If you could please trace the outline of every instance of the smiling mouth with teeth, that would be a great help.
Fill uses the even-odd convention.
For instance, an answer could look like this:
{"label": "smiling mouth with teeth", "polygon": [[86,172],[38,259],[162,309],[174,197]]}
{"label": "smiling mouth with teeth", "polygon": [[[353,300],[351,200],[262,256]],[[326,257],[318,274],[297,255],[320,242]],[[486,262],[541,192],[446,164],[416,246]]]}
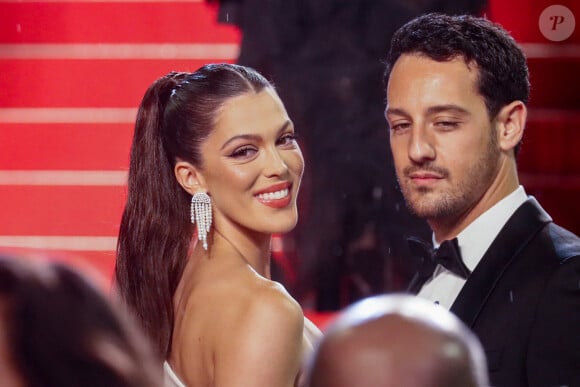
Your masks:
{"label": "smiling mouth with teeth", "polygon": [[288,196],[289,192],[287,188],[282,190],[274,192],[259,194],[258,193],[257,197],[263,200],[269,201],[270,200],[277,200],[282,199]]}

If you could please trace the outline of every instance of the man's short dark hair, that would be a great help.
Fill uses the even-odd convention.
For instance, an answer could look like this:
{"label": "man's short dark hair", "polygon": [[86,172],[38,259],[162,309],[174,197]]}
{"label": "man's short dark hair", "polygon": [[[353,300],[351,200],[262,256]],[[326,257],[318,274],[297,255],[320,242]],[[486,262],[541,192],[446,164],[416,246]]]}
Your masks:
{"label": "man's short dark hair", "polygon": [[516,100],[528,103],[530,87],[528,69],[525,56],[513,38],[500,26],[486,19],[468,15],[454,16],[435,13],[430,13],[412,20],[403,26],[394,34],[387,59],[384,80],[386,87],[392,69],[398,58],[404,54],[414,54],[423,55],[435,61],[448,61],[462,56],[467,64],[475,63],[479,72],[478,91],[484,99],[490,118],[494,119],[502,107]]}

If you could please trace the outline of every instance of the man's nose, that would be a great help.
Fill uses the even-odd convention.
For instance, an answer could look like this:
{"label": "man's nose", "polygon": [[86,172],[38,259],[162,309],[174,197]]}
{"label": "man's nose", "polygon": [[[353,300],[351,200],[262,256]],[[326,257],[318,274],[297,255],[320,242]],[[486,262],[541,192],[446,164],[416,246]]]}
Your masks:
{"label": "man's nose", "polygon": [[433,137],[425,127],[421,126],[417,126],[411,129],[411,135],[409,141],[409,146],[408,153],[411,160],[417,163],[422,163],[426,161],[430,161],[434,159],[436,154],[435,150]]}

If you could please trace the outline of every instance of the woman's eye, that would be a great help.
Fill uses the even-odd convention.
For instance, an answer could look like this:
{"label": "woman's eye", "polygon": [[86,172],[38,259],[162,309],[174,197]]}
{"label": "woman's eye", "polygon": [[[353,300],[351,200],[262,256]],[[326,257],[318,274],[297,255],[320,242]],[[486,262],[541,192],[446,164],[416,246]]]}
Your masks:
{"label": "woman's eye", "polygon": [[293,144],[296,139],[296,136],[293,134],[289,133],[282,136],[278,139],[278,145],[288,145]]}
{"label": "woman's eye", "polygon": [[249,158],[256,154],[257,150],[251,147],[243,147],[237,149],[233,152],[231,153],[230,157],[237,158]]}

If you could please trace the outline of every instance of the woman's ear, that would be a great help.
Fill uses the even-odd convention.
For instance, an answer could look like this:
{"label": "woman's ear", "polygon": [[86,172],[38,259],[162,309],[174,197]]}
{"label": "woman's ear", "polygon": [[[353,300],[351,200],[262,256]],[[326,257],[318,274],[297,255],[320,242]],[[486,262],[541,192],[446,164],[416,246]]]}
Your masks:
{"label": "woman's ear", "polygon": [[174,170],[175,175],[178,182],[188,193],[192,195],[200,190],[207,191],[205,185],[205,181],[202,174],[199,169],[194,166],[191,163],[184,161],[179,160],[175,165]]}
{"label": "woman's ear", "polygon": [[513,101],[513,102],[503,107],[498,114],[496,119],[498,131],[498,143],[503,151],[507,151],[515,148],[516,145],[519,144],[523,136],[527,115],[527,109],[525,105],[522,101]]}

